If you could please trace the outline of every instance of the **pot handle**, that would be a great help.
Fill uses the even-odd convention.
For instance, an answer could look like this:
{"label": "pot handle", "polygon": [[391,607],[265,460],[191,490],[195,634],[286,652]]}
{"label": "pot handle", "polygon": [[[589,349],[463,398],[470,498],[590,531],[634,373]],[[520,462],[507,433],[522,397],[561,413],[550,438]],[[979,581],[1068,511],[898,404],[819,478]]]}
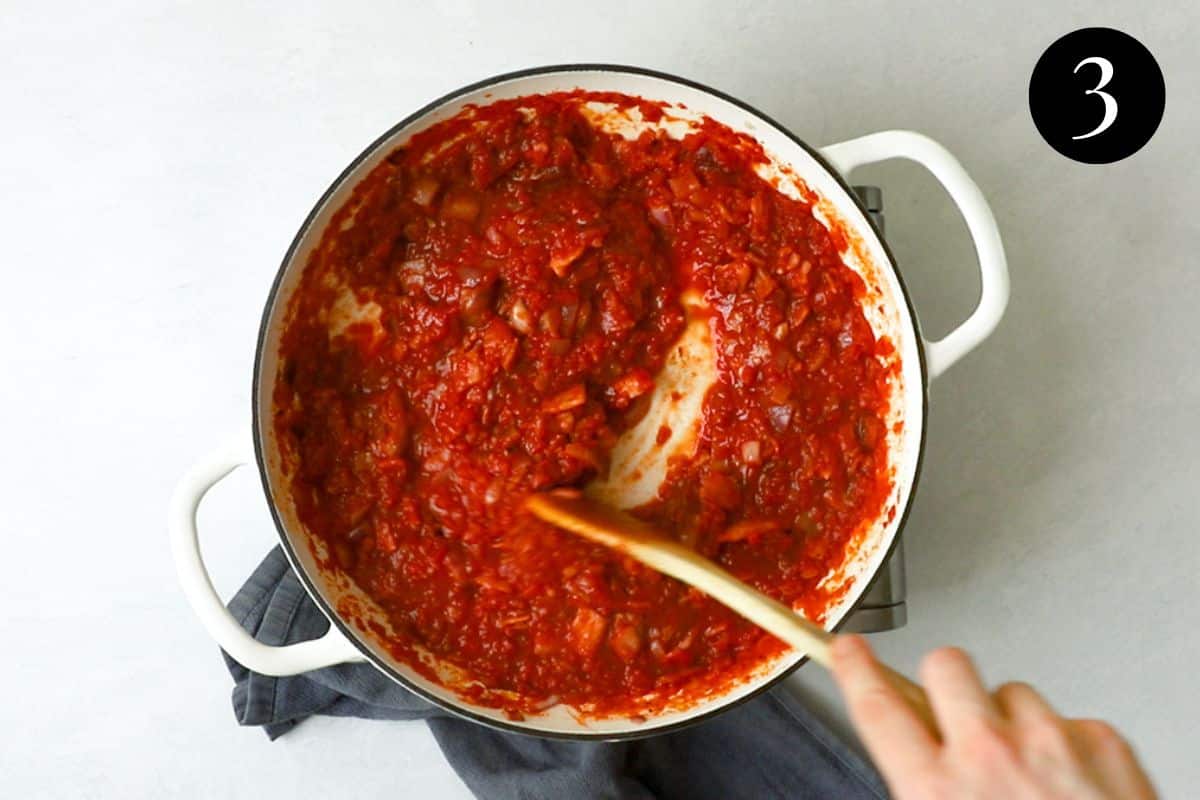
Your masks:
{"label": "pot handle", "polygon": [[911,131],[893,130],[875,133],[822,148],[821,153],[844,175],[862,165],[897,158],[911,160],[926,168],[942,185],[956,205],[966,223],[975,247],[981,276],[981,291],[977,307],[962,324],[938,342],[924,342],[929,379],[936,378],[990,335],[1000,320],[1009,299],[1009,280],[1005,255],[997,224],[990,208],[978,187],[955,157],[942,146],[926,136]]}
{"label": "pot handle", "polygon": [[200,503],[208,491],[236,468],[254,460],[247,445],[251,437],[244,434],[231,439],[194,465],[177,484],[170,502],[168,521],[173,555],[180,583],[194,611],[212,638],[234,659],[254,672],[274,676],[287,676],[350,661],[360,661],[364,658],[334,625],[319,639],[282,646],[271,646],[258,642],[243,628],[228,610],[213,586],[199,548],[196,513]]}

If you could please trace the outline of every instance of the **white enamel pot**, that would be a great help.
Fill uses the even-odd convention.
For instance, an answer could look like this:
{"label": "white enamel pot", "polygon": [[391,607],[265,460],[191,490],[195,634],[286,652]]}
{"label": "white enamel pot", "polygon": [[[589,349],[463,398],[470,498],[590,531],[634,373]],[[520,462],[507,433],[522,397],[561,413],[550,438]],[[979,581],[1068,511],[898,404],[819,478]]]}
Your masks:
{"label": "white enamel pot", "polygon": [[[687,707],[635,720],[616,718],[582,722],[561,706],[515,722],[496,709],[475,705],[392,657],[373,635],[336,610],[348,603],[370,618],[373,605],[344,576],[319,569],[313,545],[293,510],[271,419],[282,317],[310,254],[331,217],[357,183],[390,152],[418,132],[459,112],[466,105],[532,94],[583,89],[636,95],[678,107],[681,117],[704,115],[757,139],[788,180],[799,180],[816,199],[816,208],[829,225],[840,225],[849,243],[844,260],[862,275],[871,292],[864,312],[877,334],[892,337],[901,364],[892,402],[897,429],[890,442],[893,490],[884,512],[829,579],[846,585],[839,602],[827,612],[826,627],[836,629],[858,602],[892,549],[906,517],[923,455],[928,383],[983,341],[997,325],[1008,300],[1008,280],[1004,253],[995,220],[979,189],[952,155],[927,137],[909,131],[887,131],[820,148],[811,147],[747,104],[688,80],[636,68],[602,65],[574,65],[539,68],[498,76],[458,90],[414,113],[371,144],[334,182],[303,223],[283,261],[267,300],[258,340],[253,385],[252,431],[238,436],[196,464],[181,481],[171,501],[169,524],[175,561],[184,591],[208,633],[236,660],[258,673],[283,676],[346,662],[366,661],[415,693],[466,718],[494,727],[549,737],[620,739],[659,733],[693,723],[734,706],[771,686],[805,661],[802,653],[788,652],[727,691]],[[982,285],[978,305],[961,325],[939,342],[925,341],[892,256],[844,177],[861,165],[897,158],[912,160],[931,171],[958,207],[974,242]],[[257,642],[239,626],[213,588],[199,550],[195,511],[208,489],[241,464],[258,466],[284,551],[308,592],[332,622],[328,633],[318,640],[278,647]]]}

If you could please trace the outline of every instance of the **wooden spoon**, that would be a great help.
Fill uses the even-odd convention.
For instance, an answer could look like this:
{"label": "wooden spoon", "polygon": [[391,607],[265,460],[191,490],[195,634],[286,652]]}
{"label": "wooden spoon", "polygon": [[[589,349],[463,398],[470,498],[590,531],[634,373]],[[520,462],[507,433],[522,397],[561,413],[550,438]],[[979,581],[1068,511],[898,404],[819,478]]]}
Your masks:
{"label": "wooden spoon", "polygon": [[[826,667],[831,668],[830,647],[833,635],[785,605],[751,587],[688,547],[661,534],[649,525],[623,512],[589,498],[577,490],[559,490],[531,495],[526,501],[527,509],[540,519],[621,552],[654,569],[699,589]],[[933,732],[937,727],[926,694],[920,686],[885,665],[881,665],[888,679]]]}

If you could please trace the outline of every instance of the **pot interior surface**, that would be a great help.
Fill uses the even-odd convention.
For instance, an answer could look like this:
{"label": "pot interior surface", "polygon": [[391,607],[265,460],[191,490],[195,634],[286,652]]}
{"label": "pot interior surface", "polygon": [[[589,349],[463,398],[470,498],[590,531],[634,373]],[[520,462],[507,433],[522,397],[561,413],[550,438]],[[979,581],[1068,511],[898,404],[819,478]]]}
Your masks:
{"label": "pot interior surface", "polygon": [[773,175],[784,192],[803,192],[825,224],[839,227],[849,244],[842,260],[861,275],[869,290],[863,310],[877,337],[888,336],[896,347],[899,369],[893,388],[889,446],[892,492],[883,510],[840,566],[825,577],[834,586],[844,587],[839,600],[826,612],[825,627],[834,629],[858,601],[889,552],[907,509],[920,457],[925,409],[920,343],[907,298],[886,250],[847,187],[814,153],[760,114],[704,89],[669,77],[612,67],[564,67],[501,77],[433,103],[380,138],[337,180],[300,230],[283,264],[263,318],[255,377],[255,442],[264,481],[288,557],[311,592],[335,622],[377,667],[427,698],[484,723],[544,735],[610,738],[643,735],[696,720],[758,692],[797,665],[804,656],[793,651],[765,664],[744,682],[686,707],[637,720],[618,718],[580,720],[561,704],[516,722],[499,710],[473,704],[391,656],[367,623],[386,629],[386,620],[370,599],[342,574],[319,566],[328,557],[319,538],[309,536],[298,519],[289,495],[287,471],[271,419],[280,338],[291,299],[310,256],[333,214],[346,200],[354,186],[394,149],[404,144],[412,135],[460,112],[465,106],[527,95],[583,89],[639,96],[671,105],[677,131],[686,130],[687,120],[705,116],[757,139],[774,163]]}

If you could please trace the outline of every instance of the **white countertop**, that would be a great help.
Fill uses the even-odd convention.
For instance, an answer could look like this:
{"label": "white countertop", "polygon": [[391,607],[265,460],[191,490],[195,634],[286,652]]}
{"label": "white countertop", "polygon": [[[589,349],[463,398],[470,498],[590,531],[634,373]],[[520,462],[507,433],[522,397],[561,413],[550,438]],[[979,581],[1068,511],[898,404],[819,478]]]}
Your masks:
{"label": "white countertop", "polygon": [[[421,4],[295,3],[251,10],[241,4],[27,4],[6,9],[0,29],[0,262],[4,279],[0,334],[4,562],[1,677],[6,690],[0,764],[6,796],[198,797],[467,795],[422,725],[315,719],[277,743],[233,723],[226,670],[177,590],[165,537],[165,506],[172,484],[190,462],[247,420],[253,344],[263,299],[285,248],[315,199],[362,146],[416,107],[465,83],[520,66],[590,60],[637,64],[685,75],[746,99],[817,145],[888,127],[928,132],[957,154],[988,195],[1004,233],[1012,271],[1013,302],[995,337],[934,385],[926,467],[908,530],[911,625],[878,640],[884,653],[908,669],[927,648],[952,641],[975,651],[991,679],[1030,678],[1068,713],[1109,718],[1130,735],[1168,796],[1191,794],[1200,778],[1193,733],[1200,709],[1192,668],[1200,659],[1196,586],[1200,305],[1200,176],[1193,150],[1200,117],[1195,46],[1200,20],[1190,3],[1172,2],[1148,18],[1142,9],[1073,1],[1016,13],[954,2],[887,12],[881,3],[560,3],[526,14],[471,0],[437,0]],[[1068,162],[1040,141],[1024,99],[1031,66],[1053,38],[1084,24],[1110,24],[1138,36],[1157,56],[1167,79],[1167,112],[1155,140],[1127,162],[1097,168]],[[929,334],[942,334],[967,312],[978,288],[963,226],[932,180],[912,166],[882,165],[858,177],[883,186],[890,237]],[[203,512],[206,552],[228,594],[274,538],[256,477],[245,471],[215,491]],[[806,668],[798,680],[827,694],[827,681]]]}

